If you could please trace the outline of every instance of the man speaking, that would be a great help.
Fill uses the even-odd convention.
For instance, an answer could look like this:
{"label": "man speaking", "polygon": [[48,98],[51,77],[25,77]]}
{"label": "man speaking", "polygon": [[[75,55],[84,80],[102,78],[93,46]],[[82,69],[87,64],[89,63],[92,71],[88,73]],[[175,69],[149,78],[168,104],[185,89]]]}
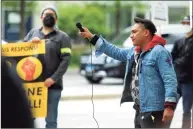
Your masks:
{"label": "man speaking", "polygon": [[133,25],[130,37],[132,40],[134,47],[127,49],[122,49],[118,48],[110,43],[100,36],[94,35],[86,28],[83,28],[85,32],[80,32],[81,36],[89,39],[90,42],[95,46],[96,50],[96,56],[99,56],[103,53],[115,59],[122,61],[127,62],[124,83],[124,89],[122,94],[121,103],[128,101],[128,97],[131,91],[134,102],[134,109],[136,110],[135,121],[134,119],[135,128],[169,128],[173,117],[177,101],[177,82],[176,75],[174,70],[170,53],[164,48],[166,41],[161,37],[155,34],[157,30],[154,24],[150,20],[138,18],[134,18],[135,24]]}

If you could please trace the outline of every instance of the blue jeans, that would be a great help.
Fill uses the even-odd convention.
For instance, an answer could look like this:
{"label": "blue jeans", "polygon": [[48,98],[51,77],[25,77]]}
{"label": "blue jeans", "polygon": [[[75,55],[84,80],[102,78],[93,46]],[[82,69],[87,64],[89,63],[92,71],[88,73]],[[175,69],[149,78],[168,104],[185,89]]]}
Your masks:
{"label": "blue jeans", "polygon": [[57,128],[57,124],[58,110],[58,106],[61,96],[61,91],[63,90],[53,89],[48,89],[48,103],[47,112],[47,116],[45,120],[46,122],[46,128]]}
{"label": "blue jeans", "polygon": [[182,128],[190,128],[191,126],[191,112],[193,101],[193,86],[190,82],[190,84],[180,84],[179,86],[179,90],[182,97],[183,105],[183,115]]}

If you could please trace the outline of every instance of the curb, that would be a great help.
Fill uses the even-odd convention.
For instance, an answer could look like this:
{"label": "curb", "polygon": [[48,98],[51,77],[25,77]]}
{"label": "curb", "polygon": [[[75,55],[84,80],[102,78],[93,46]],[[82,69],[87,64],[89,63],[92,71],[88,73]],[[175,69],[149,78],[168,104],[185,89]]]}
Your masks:
{"label": "curb", "polygon": [[72,74],[77,73],[75,74],[79,73],[79,68],[68,68],[65,74],[63,75],[67,75],[70,74],[68,75]]}
{"label": "curb", "polygon": [[[69,101],[84,100],[91,100],[92,96],[92,95],[87,95],[85,96],[62,96],[60,100],[61,101]],[[93,100],[97,100],[110,99],[120,98],[121,96],[121,94],[106,94],[104,95],[93,95],[93,99]]]}

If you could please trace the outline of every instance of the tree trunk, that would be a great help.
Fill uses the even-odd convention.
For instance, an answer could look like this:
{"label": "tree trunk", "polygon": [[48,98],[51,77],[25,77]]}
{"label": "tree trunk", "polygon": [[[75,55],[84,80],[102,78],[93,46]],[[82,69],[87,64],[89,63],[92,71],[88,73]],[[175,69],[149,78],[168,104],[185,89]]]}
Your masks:
{"label": "tree trunk", "polygon": [[25,35],[25,18],[24,20],[25,11],[24,13],[25,7],[25,1],[24,0],[20,0],[20,16],[21,20],[20,27],[20,39],[23,39]]}
{"label": "tree trunk", "polygon": [[121,13],[121,4],[119,0],[115,2],[116,14],[116,28],[115,35],[118,35],[120,32],[120,27]]}

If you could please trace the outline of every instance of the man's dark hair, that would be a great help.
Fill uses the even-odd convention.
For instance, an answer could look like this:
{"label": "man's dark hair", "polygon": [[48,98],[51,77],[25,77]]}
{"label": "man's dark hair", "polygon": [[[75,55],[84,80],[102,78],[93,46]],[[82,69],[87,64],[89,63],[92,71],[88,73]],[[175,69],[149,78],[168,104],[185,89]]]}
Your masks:
{"label": "man's dark hair", "polygon": [[137,17],[134,18],[135,23],[139,23],[143,24],[145,28],[149,30],[152,36],[157,32],[157,30],[155,26],[152,21],[148,20],[149,19],[144,19]]}

